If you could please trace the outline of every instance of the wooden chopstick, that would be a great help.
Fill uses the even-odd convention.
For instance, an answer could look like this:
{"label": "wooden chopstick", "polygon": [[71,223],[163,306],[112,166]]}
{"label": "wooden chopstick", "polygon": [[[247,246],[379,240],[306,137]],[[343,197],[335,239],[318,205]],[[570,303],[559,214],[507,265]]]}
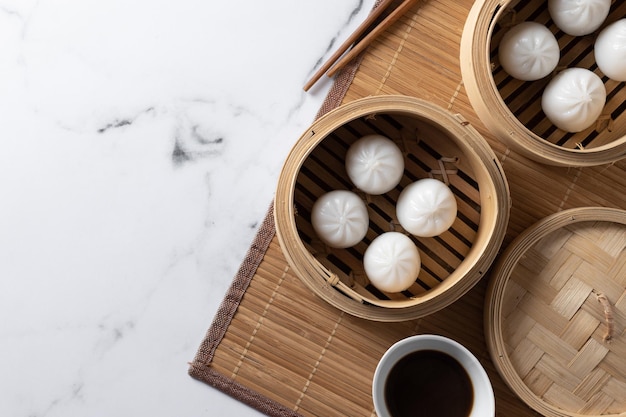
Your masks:
{"label": "wooden chopstick", "polygon": [[358,43],[333,66],[330,69],[327,74],[330,78],[331,77],[344,66],[365,49],[379,35],[387,29],[412,7],[419,0],[404,0],[400,6],[398,7]]}
{"label": "wooden chopstick", "polygon": [[369,15],[367,18],[350,36],[338,49],[320,68],[304,86],[304,91],[308,91],[326,72],[350,47],[369,28],[394,0],[383,0]]}

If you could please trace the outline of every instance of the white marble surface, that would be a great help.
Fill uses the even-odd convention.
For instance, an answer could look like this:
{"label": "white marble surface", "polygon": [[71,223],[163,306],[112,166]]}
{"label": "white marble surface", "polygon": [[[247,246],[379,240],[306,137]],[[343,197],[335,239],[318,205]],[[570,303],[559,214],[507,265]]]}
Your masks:
{"label": "white marble surface", "polygon": [[14,417],[91,416],[251,416],[259,413],[188,376],[186,363],[192,359],[272,199],[282,162],[293,143],[313,120],[331,82],[321,83],[307,95],[301,88],[320,61],[364,19],[375,0],[249,0],[226,2],[191,0],[0,0],[0,416]]}

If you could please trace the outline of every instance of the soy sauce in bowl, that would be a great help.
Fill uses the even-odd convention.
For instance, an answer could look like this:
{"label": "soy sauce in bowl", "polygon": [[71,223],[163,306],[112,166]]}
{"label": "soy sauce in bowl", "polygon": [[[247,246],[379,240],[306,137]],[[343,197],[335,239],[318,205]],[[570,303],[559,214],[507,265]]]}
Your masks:
{"label": "soy sauce in bowl", "polygon": [[421,350],[409,353],[400,359],[394,364],[387,377],[384,390],[385,402],[390,414],[395,417],[403,417],[407,416],[416,417],[424,416],[433,417],[466,417],[470,415],[474,400],[474,390],[469,375],[462,365],[454,358],[446,353],[436,350]]}

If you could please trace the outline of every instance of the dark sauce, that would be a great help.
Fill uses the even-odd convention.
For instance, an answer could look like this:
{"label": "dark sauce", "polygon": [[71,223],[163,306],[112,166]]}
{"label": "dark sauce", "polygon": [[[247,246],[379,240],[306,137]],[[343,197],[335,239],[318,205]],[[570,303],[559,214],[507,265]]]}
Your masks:
{"label": "dark sauce", "polygon": [[385,399],[388,410],[393,417],[467,417],[471,412],[474,394],[472,385],[468,374],[459,362],[448,354],[434,350],[424,350],[411,353],[400,359],[392,368],[385,384]]}

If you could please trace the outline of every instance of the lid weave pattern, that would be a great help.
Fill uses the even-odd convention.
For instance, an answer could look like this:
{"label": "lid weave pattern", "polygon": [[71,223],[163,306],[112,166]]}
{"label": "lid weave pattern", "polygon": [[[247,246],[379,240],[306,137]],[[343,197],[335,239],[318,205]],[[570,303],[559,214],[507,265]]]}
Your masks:
{"label": "lid weave pattern", "polygon": [[626,408],[626,342],[624,335],[626,307],[626,225],[604,221],[585,221],[566,225],[542,237],[519,257],[519,261],[511,272],[503,292],[501,326],[504,351],[517,380],[529,389],[528,395],[535,395],[548,405],[567,414],[553,415],[607,415],[623,413]]}

